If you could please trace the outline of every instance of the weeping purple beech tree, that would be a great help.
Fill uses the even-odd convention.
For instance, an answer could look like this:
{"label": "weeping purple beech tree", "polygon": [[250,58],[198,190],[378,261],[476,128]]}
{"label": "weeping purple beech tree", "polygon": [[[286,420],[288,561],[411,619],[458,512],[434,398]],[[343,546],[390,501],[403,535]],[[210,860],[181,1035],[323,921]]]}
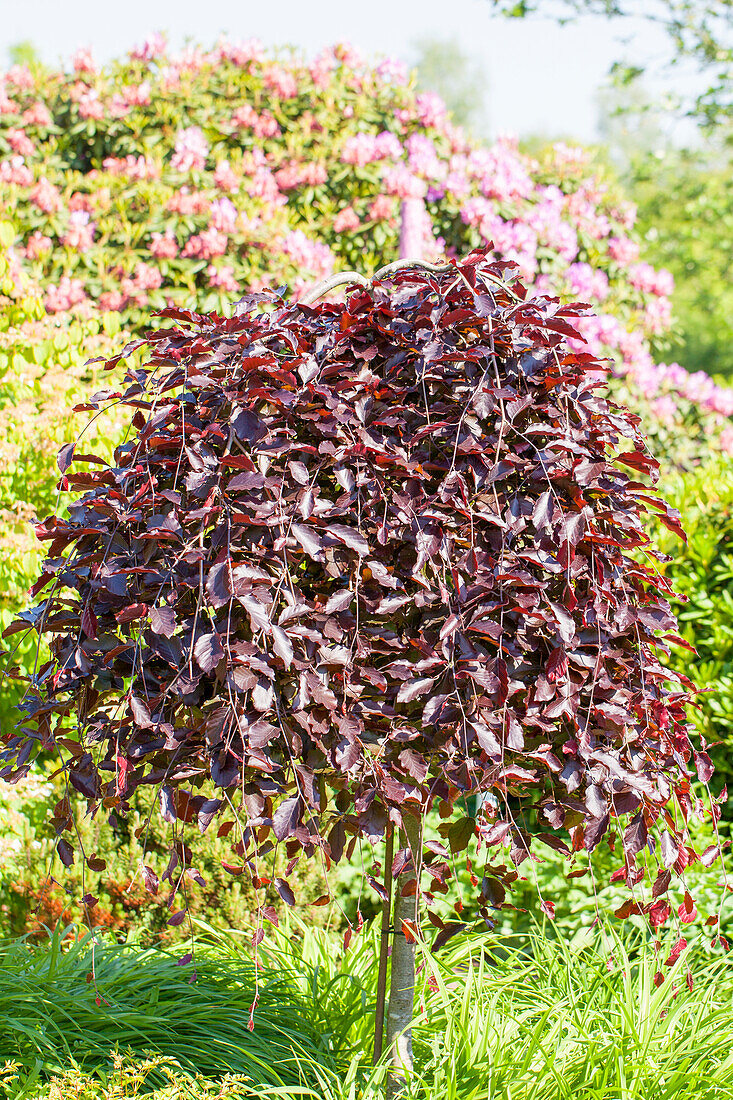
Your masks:
{"label": "weeping purple beech tree", "polygon": [[[129,814],[136,790],[153,787],[172,836],[166,882],[172,922],[181,922],[191,826],[205,835],[213,822],[232,842],[230,870],[264,887],[262,860],[274,847],[284,849],[291,868],[300,857],[320,860],[326,872],[362,840],[387,847],[383,879],[368,878],[385,904],[375,1051],[381,1051],[388,939],[394,931],[387,1038],[396,1067],[409,1066],[416,940],[426,913],[443,943],[454,929],[432,911],[431,898],[450,888],[452,854],[471,852],[479,915],[489,921],[535,848],[591,852],[603,839],[618,833],[619,878],[635,889],[622,915],[644,913],[656,929],[671,918],[670,892],[693,855],[685,822],[703,810],[690,778],[710,778],[710,758],[691,744],[684,708],[691,684],[676,682],[663,661],[677,629],[643,521],[647,511],[681,535],[679,520],[653,489],[657,469],[634,416],[608,401],[598,361],[566,344],[584,307],[528,297],[513,268],[476,254],[446,267],[392,265],[372,280],[345,277],[353,284],[343,303],[291,302],[277,296],[249,295],[230,318],[166,309],[171,325],[128,347],[143,365],[129,367],[121,389],[98,395],[86,408],[97,410],[116,400],[131,408],[131,430],[110,463],[65,446],[59,458],[67,510],[37,525],[48,554],[32,594],[37,601],[5,634],[33,629],[51,652],[27,685],[22,724],[3,735],[3,778],[15,782],[40,757],[56,754],[68,788],[51,813],[61,861],[69,865],[77,847],[73,801],[81,798],[91,816]],[[287,873],[273,883],[285,904],[296,900]],[[425,842],[423,824],[433,813],[441,840]],[[160,884],[143,856],[143,879],[152,893]],[[475,816],[466,811],[468,795],[480,795]]]}

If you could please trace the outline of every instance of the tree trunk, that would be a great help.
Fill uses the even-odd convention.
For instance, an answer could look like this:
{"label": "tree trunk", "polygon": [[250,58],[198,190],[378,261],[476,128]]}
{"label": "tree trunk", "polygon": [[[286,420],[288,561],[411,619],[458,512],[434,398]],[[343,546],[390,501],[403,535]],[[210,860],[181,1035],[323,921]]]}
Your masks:
{"label": "tree trunk", "polygon": [[396,882],[394,913],[394,934],[391,964],[390,997],[387,1018],[387,1042],[391,1050],[392,1068],[388,1077],[387,1094],[388,1100],[399,1095],[405,1084],[406,1076],[413,1068],[411,1024],[414,1012],[415,962],[415,942],[404,935],[402,921],[412,922],[414,929],[418,928],[419,890],[407,896],[402,895],[405,887],[416,880],[418,886],[422,851],[422,820],[405,817],[400,835],[400,847],[409,849],[413,858],[413,871],[399,875]]}
{"label": "tree trunk", "polygon": [[392,916],[392,897],[394,829],[391,821],[387,823],[383,876],[383,883],[386,895],[382,905],[382,912],[380,938],[380,949],[375,1016],[375,1023],[373,1053],[373,1065],[377,1064],[381,1057],[383,1048],[387,974],[390,942],[390,928]]}

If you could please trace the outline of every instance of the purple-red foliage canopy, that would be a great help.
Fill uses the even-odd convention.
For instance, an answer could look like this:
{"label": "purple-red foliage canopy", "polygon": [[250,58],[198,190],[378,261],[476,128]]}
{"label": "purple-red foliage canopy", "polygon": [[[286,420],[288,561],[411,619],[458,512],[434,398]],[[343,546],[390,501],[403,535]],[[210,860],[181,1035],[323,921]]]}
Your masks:
{"label": "purple-red foliage canopy", "polygon": [[[355,837],[382,838],[387,823],[440,806],[448,848],[461,851],[476,832],[488,847],[508,843],[514,865],[525,859],[536,836],[565,850],[556,830],[568,829],[574,850],[591,849],[623,817],[624,874],[634,884],[637,858],[656,832],[661,864],[681,870],[689,856],[667,805],[674,794],[686,817],[692,809],[685,697],[659,659],[677,630],[641,519],[650,507],[674,530],[679,522],[651,487],[656,471],[634,417],[605,398],[598,361],[564,346],[582,306],[559,307],[557,300],[526,301],[511,264],[490,264],[477,252],[445,275],[404,270],[387,281],[349,291],[345,304],[298,305],[264,294],[244,298],[232,318],[166,310],[175,325],[139,341],[148,361],[127,373],[122,394],[99,396],[92,408],[120,399],[133,411],[131,436],[115,451],[115,465],[63,449],[62,488],[76,492],[65,517],[51,516],[37,528],[49,551],[34,593],[44,597],[10,631],[31,625],[49,641],[52,657],[29,685],[25,722],[5,740],[5,779],[23,774],[40,751],[57,750],[73,787],[91,807],[124,815],[138,786],[153,785],[165,819],[208,827],[215,817],[240,819],[230,834],[240,867],[256,876],[257,856],[281,841],[292,858],[303,852],[337,862]],[[65,798],[54,811],[62,856],[72,859],[72,808]],[[449,873],[444,846],[431,843],[425,857],[436,889]],[[497,878],[510,882],[517,873],[498,863],[484,880],[484,904],[497,898]],[[466,816],[463,795],[491,793],[477,819]],[[704,779],[710,762],[702,752],[694,760]]]}

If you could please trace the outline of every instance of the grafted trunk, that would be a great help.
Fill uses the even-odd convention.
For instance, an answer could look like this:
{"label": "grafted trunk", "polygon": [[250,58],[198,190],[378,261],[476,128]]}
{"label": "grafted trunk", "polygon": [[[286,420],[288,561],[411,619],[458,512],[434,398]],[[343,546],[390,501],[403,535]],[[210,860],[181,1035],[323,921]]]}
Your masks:
{"label": "grafted trunk", "polygon": [[402,921],[408,921],[418,928],[419,900],[419,889],[405,896],[402,891],[419,877],[422,849],[422,821],[405,817],[400,836],[400,848],[409,848],[413,857],[413,871],[399,875],[396,883],[394,913],[394,933],[391,964],[390,992],[386,1038],[391,1051],[392,1068],[389,1073],[387,1091],[388,1100],[399,1095],[405,1083],[406,1076],[413,1068],[411,1024],[414,1012],[415,965],[415,941],[404,934]]}

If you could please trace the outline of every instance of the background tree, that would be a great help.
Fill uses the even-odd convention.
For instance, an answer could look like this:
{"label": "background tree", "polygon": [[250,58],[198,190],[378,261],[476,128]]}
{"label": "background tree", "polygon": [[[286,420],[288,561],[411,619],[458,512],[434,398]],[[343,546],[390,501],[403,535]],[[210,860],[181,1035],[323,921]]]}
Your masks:
{"label": "background tree", "polygon": [[488,130],[488,103],[489,83],[485,69],[481,63],[464,52],[456,39],[437,39],[428,37],[418,39],[414,47],[418,84],[422,90],[438,93],[446,104],[455,123],[465,128],[475,136],[485,136]]}
{"label": "background tree", "polygon": [[[626,3],[622,0],[489,0],[491,7],[500,14],[514,18],[524,18],[534,15],[544,15],[565,23],[581,15],[601,15],[613,20],[631,17],[648,21],[663,28],[669,36],[672,52],[668,66],[673,76],[686,63],[699,72],[707,86],[700,92],[678,100],[680,107],[698,118],[704,125],[711,126],[729,118],[733,99],[733,0],[650,0],[642,4]],[[612,69],[615,76],[622,84],[640,73],[639,67],[619,61]]]}

